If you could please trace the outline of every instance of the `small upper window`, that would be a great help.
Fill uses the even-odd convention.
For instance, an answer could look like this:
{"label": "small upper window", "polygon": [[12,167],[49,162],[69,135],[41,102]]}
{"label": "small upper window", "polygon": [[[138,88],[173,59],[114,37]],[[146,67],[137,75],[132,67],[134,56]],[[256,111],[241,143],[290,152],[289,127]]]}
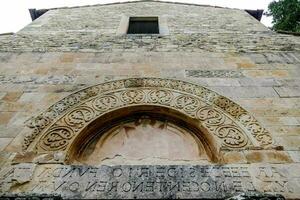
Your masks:
{"label": "small upper window", "polygon": [[129,20],[129,25],[128,29],[127,34],[159,34],[159,28],[158,17],[130,17]]}

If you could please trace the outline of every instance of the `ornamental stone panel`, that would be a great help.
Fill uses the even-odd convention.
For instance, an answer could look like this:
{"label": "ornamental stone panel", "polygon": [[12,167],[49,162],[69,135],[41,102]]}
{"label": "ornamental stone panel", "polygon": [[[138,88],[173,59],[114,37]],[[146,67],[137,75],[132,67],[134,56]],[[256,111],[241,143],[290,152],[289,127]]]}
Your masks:
{"label": "ornamental stone panel", "polygon": [[146,114],[155,114],[172,118],[175,123],[179,120],[184,121],[188,129],[195,130],[196,135],[201,138],[202,142],[210,149],[212,155],[211,159],[217,162],[222,162],[222,151],[226,149],[237,150],[261,148],[264,149],[275,149],[274,142],[269,132],[259,124],[255,118],[240,106],[228,99],[206,88],[190,83],[178,80],[154,78],[132,78],[108,82],[98,85],[92,86],[77,92],[66,97],[52,106],[46,111],[29,121],[27,125],[34,130],[24,137],[23,150],[32,151],[40,153],[60,151],[65,153],[66,158],[75,151],[73,142],[80,139],[82,144],[86,137],[91,137],[89,131],[89,126],[100,126],[97,121],[105,121],[109,118],[112,121],[122,117],[133,115],[140,113]]}

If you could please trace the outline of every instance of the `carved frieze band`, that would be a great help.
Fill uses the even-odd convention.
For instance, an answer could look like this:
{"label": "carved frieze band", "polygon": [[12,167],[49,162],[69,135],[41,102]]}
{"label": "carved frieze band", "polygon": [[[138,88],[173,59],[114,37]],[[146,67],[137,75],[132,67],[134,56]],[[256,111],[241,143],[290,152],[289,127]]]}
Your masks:
{"label": "carved frieze band", "polygon": [[124,107],[131,105],[157,105],[171,108],[181,112],[195,119],[212,134],[215,138],[221,142],[222,146],[229,148],[243,148],[250,145],[254,142],[262,146],[271,145],[273,141],[269,133],[263,128],[259,124],[248,112],[230,100],[212,91],[197,85],[178,80],[153,78],[134,78],[114,81],[90,87],[73,94],[63,99],[52,106],[48,110],[32,120],[28,125],[33,130],[32,134],[26,136],[23,145],[24,151],[28,148],[30,144],[34,142],[37,148],[44,151],[50,151],[65,150],[72,142],[82,129],[95,119],[98,118],[114,109]]}

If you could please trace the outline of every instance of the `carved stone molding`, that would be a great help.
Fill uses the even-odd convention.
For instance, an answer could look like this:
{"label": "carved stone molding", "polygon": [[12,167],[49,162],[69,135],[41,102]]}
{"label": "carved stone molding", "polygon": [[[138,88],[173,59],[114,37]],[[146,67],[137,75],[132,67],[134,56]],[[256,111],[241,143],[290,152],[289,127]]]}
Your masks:
{"label": "carved stone molding", "polygon": [[28,126],[33,129],[32,133],[24,137],[23,150],[33,150],[39,152],[68,151],[68,149],[77,136],[78,138],[82,131],[95,120],[114,110],[136,106],[153,106],[162,107],[182,113],[187,119],[191,119],[198,124],[198,126],[213,138],[214,142],[218,143],[220,148],[230,149],[234,150],[255,147],[267,148],[272,146],[273,142],[272,138],[267,130],[260,126],[256,119],[240,106],[228,99],[206,88],[190,83],[178,80],[154,78],[129,78],[131,79],[118,80],[104,83],[86,88],[68,96],[61,100],[39,115],[31,120]]}

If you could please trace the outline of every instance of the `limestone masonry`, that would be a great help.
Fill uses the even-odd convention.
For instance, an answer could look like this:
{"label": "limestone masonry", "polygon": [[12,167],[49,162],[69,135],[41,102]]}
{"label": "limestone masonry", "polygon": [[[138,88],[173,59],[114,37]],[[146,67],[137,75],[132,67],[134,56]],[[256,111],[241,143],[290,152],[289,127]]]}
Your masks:
{"label": "limestone masonry", "polygon": [[[18,32],[11,35],[0,35],[0,197],[50,197],[54,199],[95,198],[208,198],[213,199],[240,198],[244,195],[253,198],[273,198],[300,199],[300,37],[272,32],[244,10],[189,4],[154,1],[139,1],[101,5],[51,9]],[[130,17],[158,17],[160,34],[126,34]]]}

